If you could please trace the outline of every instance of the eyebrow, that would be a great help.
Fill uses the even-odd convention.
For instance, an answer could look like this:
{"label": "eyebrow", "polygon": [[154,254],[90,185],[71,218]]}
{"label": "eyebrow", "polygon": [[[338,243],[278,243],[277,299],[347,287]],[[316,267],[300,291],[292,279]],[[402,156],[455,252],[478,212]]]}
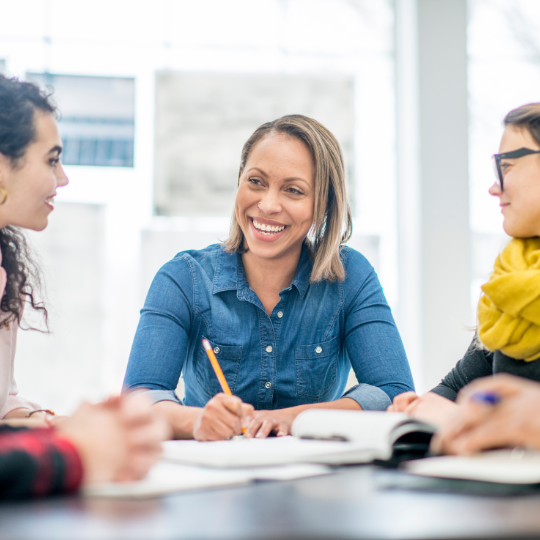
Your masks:
{"label": "eyebrow", "polygon": [[56,153],[59,155],[61,154],[63,149],[62,146],[58,145],[55,145],[54,147],[49,150],[48,154],[55,153]]}
{"label": "eyebrow", "polygon": [[[287,178],[283,181],[286,182],[300,181],[304,182],[309,185],[309,183],[306,179],[299,177],[290,177],[292,178]],[[249,173],[250,171],[255,170],[259,171],[264,177],[268,177],[267,173],[261,169],[257,167],[251,167],[247,172]]]}

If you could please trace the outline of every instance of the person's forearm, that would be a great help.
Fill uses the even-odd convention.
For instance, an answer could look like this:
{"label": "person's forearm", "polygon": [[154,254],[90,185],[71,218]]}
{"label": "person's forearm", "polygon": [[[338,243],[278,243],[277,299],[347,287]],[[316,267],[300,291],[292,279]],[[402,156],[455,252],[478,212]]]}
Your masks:
{"label": "person's forearm", "polygon": [[184,406],[172,401],[161,401],[153,405],[167,420],[172,430],[172,437],[175,439],[193,439],[193,427],[196,420],[201,414],[202,409],[198,407],[194,407]]}
{"label": "person's forearm", "polygon": [[10,411],[3,417],[4,420],[17,419],[26,418],[31,410],[26,408],[17,408]]}

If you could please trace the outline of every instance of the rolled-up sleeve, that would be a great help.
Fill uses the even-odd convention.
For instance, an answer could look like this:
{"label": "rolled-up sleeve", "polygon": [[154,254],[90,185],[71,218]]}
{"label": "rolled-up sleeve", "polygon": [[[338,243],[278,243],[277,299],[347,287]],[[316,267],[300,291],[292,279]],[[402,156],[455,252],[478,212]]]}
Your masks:
{"label": "rolled-up sleeve", "polygon": [[387,394],[381,389],[375,386],[361,383],[352,387],[343,394],[343,398],[347,397],[356,401],[363,410],[380,411],[384,411],[392,402]]}
{"label": "rolled-up sleeve", "polygon": [[345,307],[345,344],[349,358],[359,384],[342,395],[353,399],[365,410],[385,410],[396,395],[415,389],[412,376],[402,341],[375,271],[363,256],[352,249],[347,255],[346,266],[347,275],[344,286],[344,297],[348,300]]}

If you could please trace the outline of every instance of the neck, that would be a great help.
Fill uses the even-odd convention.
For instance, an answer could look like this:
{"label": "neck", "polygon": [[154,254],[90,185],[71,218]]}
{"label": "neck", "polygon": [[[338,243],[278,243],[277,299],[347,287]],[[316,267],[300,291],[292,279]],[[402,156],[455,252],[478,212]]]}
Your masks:
{"label": "neck", "polygon": [[257,294],[263,290],[268,294],[277,294],[292,283],[297,269],[301,254],[301,246],[295,252],[278,259],[268,259],[255,256],[250,250],[242,255],[242,260],[247,280],[250,286]]}
{"label": "neck", "polygon": [[5,210],[4,211],[0,205],[0,229],[10,225],[10,223],[8,219],[7,218]]}

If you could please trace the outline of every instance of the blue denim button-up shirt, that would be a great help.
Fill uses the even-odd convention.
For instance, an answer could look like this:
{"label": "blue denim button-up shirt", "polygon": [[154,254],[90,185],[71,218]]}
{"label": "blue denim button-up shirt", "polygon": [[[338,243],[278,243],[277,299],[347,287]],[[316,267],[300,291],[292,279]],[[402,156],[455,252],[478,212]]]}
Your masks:
{"label": "blue denim button-up shirt", "polygon": [[[124,390],[146,388],[154,401],[169,400],[180,402],[175,392],[181,373],[185,383],[185,405],[201,407],[222,390],[201,343],[203,338],[210,340],[232,392],[257,409],[275,409],[335,400],[345,396],[354,399],[365,410],[385,410],[395,395],[415,388],[402,342],[375,272],[363,255],[348,247],[341,248],[341,257],[346,273],[345,281],[309,283],[312,264],[304,247],[293,282],[279,293],[280,299],[269,316],[255,293],[247,282],[240,253],[226,253],[221,245],[212,245],[202,250],[181,252],[159,270],[149,290],[132,347],[124,383]],[[351,365],[360,384],[343,394]]]}

